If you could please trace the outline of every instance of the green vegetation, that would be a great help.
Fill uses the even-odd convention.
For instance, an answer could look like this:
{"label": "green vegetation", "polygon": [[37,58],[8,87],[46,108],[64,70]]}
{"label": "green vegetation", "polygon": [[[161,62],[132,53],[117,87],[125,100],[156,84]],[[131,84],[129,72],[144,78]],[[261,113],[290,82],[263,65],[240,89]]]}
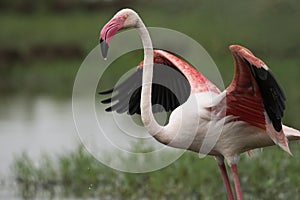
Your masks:
{"label": "green vegetation", "polygon": [[[194,153],[187,152],[180,158],[168,167],[154,172],[142,174],[133,174],[116,171],[107,167],[100,163],[89,154],[88,154],[81,145],[77,150],[52,158],[46,155],[43,156],[38,163],[34,163],[25,153],[16,158],[12,168],[18,184],[19,191],[24,199],[42,196],[49,199],[55,195],[63,197],[83,198],[116,199],[140,199],[144,198],[151,199],[226,199],[225,191],[222,181],[221,176],[215,161],[212,157],[208,157],[201,159]],[[300,182],[299,170],[300,162],[299,155],[292,157],[287,154],[277,147],[266,148],[265,151],[255,150],[253,157],[249,157],[244,153],[239,164],[239,171],[242,188],[245,199],[298,199],[300,194],[299,186]],[[291,143],[291,150],[296,153],[300,151],[300,146],[296,143]],[[124,158],[124,162],[133,162]]]}

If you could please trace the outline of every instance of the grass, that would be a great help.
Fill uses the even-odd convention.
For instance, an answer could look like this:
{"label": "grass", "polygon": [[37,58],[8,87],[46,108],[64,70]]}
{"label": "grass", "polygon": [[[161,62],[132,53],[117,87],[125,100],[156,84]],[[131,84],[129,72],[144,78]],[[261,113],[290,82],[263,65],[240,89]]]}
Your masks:
{"label": "grass", "polygon": [[13,164],[13,171],[16,176],[16,181],[18,186],[19,194],[23,199],[30,199],[35,198],[39,190],[45,191],[49,193],[49,197],[53,197],[55,193],[54,191],[54,187],[57,183],[57,173],[53,167],[53,162],[49,156],[45,155],[38,161],[38,166],[30,159],[26,153],[24,153],[17,158]]}
{"label": "grass", "polygon": [[69,15],[45,14],[39,13],[27,16],[17,15],[14,13],[1,14],[1,24],[8,28],[0,30],[2,46],[10,46],[19,48],[25,51],[34,44],[49,44],[72,43],[78,43],[88,49],[93,48],[98,42],[98,25],[103,19],[97,14],[91,14],[85,15],[81,13],[74,13]]}
{"label": "grass", "polygon": [[[77,150],[52,158],[44,155],[36,164],[24,153],[15,159],[12,170],[17,181],[20,195],[25,199],[42,196],[50,198],[54,196],[80,198],[119,199],[185,199],[226,199],[225,190],[216,163],[212,157],[208,157],[201,159],[194,153],[187,152],[171,165],[165,168],[154,172],[141,174],[133,174],[115,171],[103,165],[96,160],[80,146]],[[238,166],[242,188],[245,199],[298,199],[300,192],[299,186],[300,182],[299,171],[300,161],[299,157],[300,146],[298,142],[291,143],[291,149],[295,154],[294,158],[290,156],[277,147],[266,148],[262,152],[255,149],[253,157],[249,157],[245,154],[242,156]],[[128,162],[133,162],[129,158]]]}
{"label": "grass", "polygon": [[72,94],[72,89],[76,74],[76,73],[79,68],[81,63],[78,59],[69,60],[65,60],[59,59],[61,60],[45,60],[47,61],[37,60],[33,62],[21,64],[17,63],[12,66],[8,69],[0,68],[0,73],[1,81],[0,90],[2,94],[11,95],[16,93],[30,96],[34,96],[40,94],[46,94],[56,96],[70,97]]}
{"label": "grass", "polygon": [[[215,1],[205,2],[193,1],[189,3],[179,3],[172,6],[168,5],[170,1],[161,2],[156,0],[147,6],[135,2],[128,6],[135,8],[140,14],[148,26],[153,26],[169,28],[185,33],[201,43],[213,54],[217,54],[224,55],[229,44],[234,43],[240,43],[257,50],[259,50],[267,54],[273,53],[294,56],[299,55],[299,51],[295,51],[300,43],[299,37],[297,37],[299,33],[298,23],[300,4],[298,1],[291,1],[267,3],[259,1],[241,2],[236,0],[230,3]],[[12,46],[26,50],[26,49],[34,44],[56,43],[73,43],[78,44],[86,50],[89,50],[98,44],[98,38],[100,29],[112,16],[119,8],[110,7],[96,12],[78,11],[67,13],[59,13],[39,12],[28,15],[17,14],[13,12],[1,12],[0,22],[4,28],[0,32],[0,38],[1,46]],[[163,7],[164,3],[167,7]]]}

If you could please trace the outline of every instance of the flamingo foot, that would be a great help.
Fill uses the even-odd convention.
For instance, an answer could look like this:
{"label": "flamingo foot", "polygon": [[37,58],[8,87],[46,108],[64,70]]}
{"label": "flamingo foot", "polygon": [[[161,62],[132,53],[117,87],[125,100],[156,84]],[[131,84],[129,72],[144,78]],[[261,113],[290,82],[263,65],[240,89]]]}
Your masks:
{"label": "flamingo foot", "polygon": [[232,191],[228,176],[225,164],[224,163],[223,161],[221,164],[218,163],[219,168],[221,172],[223,181],[224,183],[225,189],[226,187],[227,196],[228,200],[234,200],[233,192]]}
{"label": "flamingo foot", "polygon": [[236,164],[232,164],[230,167],[231,169],[232,175],[234,182],[235,189],[236,193],[237,200],[242,200],[243,198],[242,199],[242,194],[240,184],[238,175],[237,170],[237,166]]}

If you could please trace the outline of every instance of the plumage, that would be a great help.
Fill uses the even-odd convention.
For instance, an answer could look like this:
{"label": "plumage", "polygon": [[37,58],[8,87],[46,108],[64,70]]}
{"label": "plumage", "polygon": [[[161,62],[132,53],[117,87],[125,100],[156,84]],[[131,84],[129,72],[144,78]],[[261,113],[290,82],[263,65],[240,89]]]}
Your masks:
{"label": "plumage", "polygon": [[[162,106],[165,111],[172,111],[187,100],[191,92],[191,87],[187,79],[183,73],[173,64],[160,54],[161,51],[154,51],[154,58],[153,75],[154,73],[152,86],[153,90],[152,101],[152,105],[158,104]],[[101,103],[108,104],[112,103],[112,105],[106,109],[109,111],[116,111],[120,113],[126,112],[131,115],[136,114],[141,114],[140,107],[141,91],[142,83],[143,63],[140,63],[133,74],[114,88],[100,93],[98,94],[104,95],[111,94],[112,96],[107,99],[101,101]],[[153,112],[162,112],[159,106],[155,106]],[[189,66],[186,62],[185,66]]]}
{"label": "plumage", "polygon": [[272,122],[274,129],[279,132],[282,128],[281,120],[283,117],[284,112],[285,108],[285,102],[286,98],[284,93],[274,76],[270,71],[263,68],[264,67],[259,67],[251,65],[247,60],[244,61],[248,64],[259,88],[261,94],[264,107],[268,115],[268,116]]}
{"label": "plumage", "polygon": [[255,56],[247,49],[238,45],[231,45],[230,47],[234,60],[235,73],[232,81],[226,90],[227,90],[227,115],[231,115],[238,116],[240,120],[247,122],[252,125],[265,130],[272,140],[286,151],[290,152],[288,147],[287,140],[282,129],[281,119],[282,119],[285,107],[285,94],[269,69],[265,63]]}

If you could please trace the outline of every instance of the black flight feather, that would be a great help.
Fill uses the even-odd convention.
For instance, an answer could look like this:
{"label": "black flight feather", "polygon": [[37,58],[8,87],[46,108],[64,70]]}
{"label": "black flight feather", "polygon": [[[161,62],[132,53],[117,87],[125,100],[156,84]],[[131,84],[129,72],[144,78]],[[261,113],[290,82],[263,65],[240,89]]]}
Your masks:
{"label": "black flight feather", "polygon": [[248,65],[250,68],[252,74],[256,81],[260,91],[262,98],[264,107],[266,111],[268,116],[272,123],[274,128],[278,133],[282,130],[282,126],[281,119],[283,118],[285,107],[285,102],[286,98],[284,92],[272,73],[268,70],[267,70],[262,67],[259,68],[250,64],[246,59],[245,61]]}
{"label": "black flight feather", "polygon": [[[185,102],[188,98],[190,94],[191,88],[189,83],[185,76],[174,66],[170,63],[165,63],[164,65],[160,64],[154,64],[153,69],[152,97],[152,105],[158,104],[162,106],[156,106],[155,106],[153,110],[154,113],[163,111],[162,107],[163,107],[165,111],[172,111]],[[114,88],[103,92],[99,92],[100,95],[106,95],[111,94],[111,97],[108,98],[101,101],[101,103],[106,104],[110,104],[112,105],[105,110],[109,112],[114,111],[121,113],[128,112],[126,113],[130,115],[137,114],[141,114],[140,107],[141,94],[142,84],[142,76],[143,68],[137,68],[137,70],[130,76]]]}

